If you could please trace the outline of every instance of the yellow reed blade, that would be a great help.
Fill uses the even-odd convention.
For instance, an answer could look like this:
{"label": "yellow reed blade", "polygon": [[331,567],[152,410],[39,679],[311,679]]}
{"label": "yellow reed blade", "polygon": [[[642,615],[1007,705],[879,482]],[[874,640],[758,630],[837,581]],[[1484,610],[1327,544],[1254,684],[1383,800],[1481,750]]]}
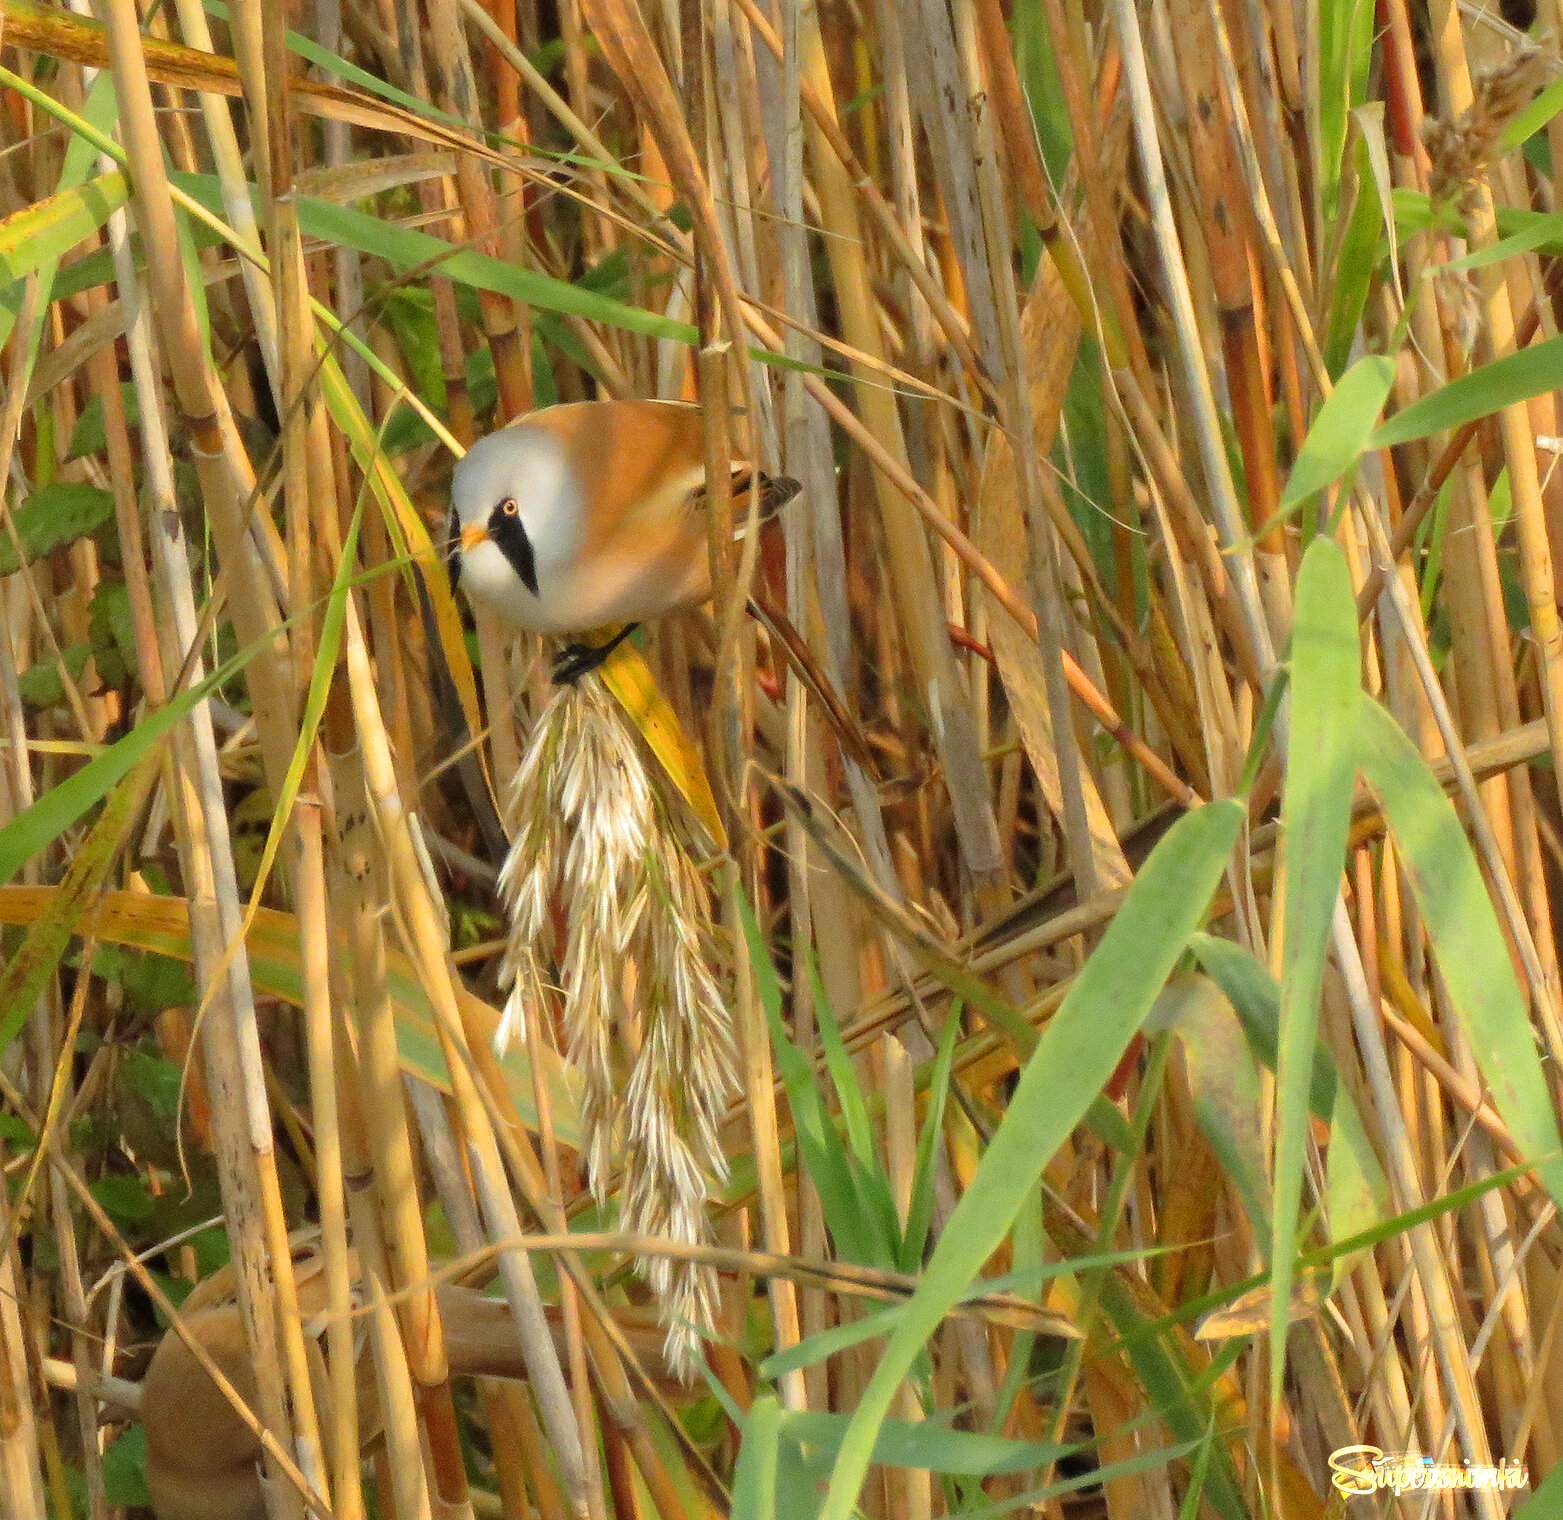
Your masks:
{"label": "yellow reed blade", "polygon": [[[181,897],[116,891],[107,893],[73,925],[73,933],[128,948],[149,951],[190,963],[192,954],[187,905]],[[388,965],[401,1069],[448,1093],[449,1079],[434,1026],[432,1010],[411,962],[396,950],[388,952]],[[303,981],[296,920],[292,914],[260,908],[245,940],[255,990],[300,1007],[303,1002]],[[580,1144],[577,1098],[579,1081],[555,1051],[545,1048],[538,1053],[548,1079],[558,1140],[574,1148]],[[537,1120],[529,1055],[523,1042],[512,1041],[501,1063],[511,1097],[522,1124],[535,1132]],[[58,887],[0,886],[0,925],[29,925],[42,916],[59,891]],[[465,990],[457,980],[457,994],[490,1040],[500,1018],[498,1011]]]}
{"label": "yellow reed blade", "polygon": [[[679,723],[671,707],[659,689],[644,659],[628,640],[622,641],[599,669],[602,679],[645,739],[660,764],[720,852],[727,849],[728,839],[700,754]],[[604,643],[600,629],[590,642]]]}

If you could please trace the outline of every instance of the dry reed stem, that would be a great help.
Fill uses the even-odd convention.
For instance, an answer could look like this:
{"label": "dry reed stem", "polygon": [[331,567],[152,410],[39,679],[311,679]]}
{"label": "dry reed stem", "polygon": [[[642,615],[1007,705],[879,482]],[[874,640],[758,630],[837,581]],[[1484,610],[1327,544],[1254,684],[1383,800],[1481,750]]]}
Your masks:
{"label": "dry reed stem", "polygon": [[[415,1400],[406,1355],[389,1296],[394,1289],[387,1263],[386,1235],[374,1186],[376,1174],[360,1069],[345,1024],[335,1028],[332,1048],[347,1205],[360,1271],[361,1292],[368,1310],[371,1348],[374,1356],[385,1439],[384,1469],[391,1485],[391,1511],[398,1517],[420,1517],[428,1513],[428,1497],[420,1447]],[[364,874],[354,871],[354,832],[369,829],[367,807],[351,812],[353,793],[346,787],[336,793],[342,808],[330,858],[333,888],[340,892],[346,909],[334,918],[336,942],[351,944],[351,976],[346,969],[350,957],[335,957],[338,1007],[351,1000],[372,1006],[376,980],[369,975],[377,945],[363,930],[376,924],[363,887]],[[386,1207],[384,1215],[394,1229],[396,1217]],[[332,756],[334,773],[340,760]]]}
{"label": "dry reed stem", "polygon": [[[515,1234],[518,1222],[493,1127],[467,1063],[472,1049],[448,962],[448,927],[441,924],[413,843],[409,821],[396,790],[396,781],[361,628],[350,600],[345,621],[347,664],[354,713],[363,755],[366,786],[388,860],[392,900],[403,914],[411,952],[433,1003],[438,1037],[463,1126],[479,1212],[490,1233],[503,1237]],[[578,1428],[529,1264],[511,1251],[500,1258],[507,1299],[515,1314],[535,1395],[571,1503],[578,1512],[585,1509],[584,1438]]]}
{"label": "dry reed stem", "polygon": [[[236,945],[204,1044],[212,1089],[231,1092],[235,1099],[219,1109],[219,1150],[229,1221],[239,1247],[241,1306],[262,1375],[259,1382],[267,1425],[285,1435],[292,1428],[277,1371],[278,1339],[287,1354],[292,1399],[309,1435],[305,1463],[320,1471],[318,1449],[313,1440],[312,1397],[296,1319],[274,1313],[287,1305],[292,1274],[285,1250],[274,1271],[267,1259],[279,1236],[285,1239],[248,973],[242,945]],[[172,267],[156,278],[154,309],[164,326],[165,348],[212,496],[232,496],[216,415],[210,410],[210,371],[197,335],[166,197],[157,199],[163,171],[134,17],[115,4],[107,16],[122,123],[135,173],[137,216],[149,245],[160,243]],[[215,973],[225,943],[233,945],[239,922],[237,895],[209,715],[197,709],[189,739],[176,738],[176,815],[192,892],[192,929],[204,938],[203,963]],[[170,527],[168,514],[160,514],[153,542],[172,625],[166,655],[174,664],[195,637],[196,622],[184,555],[182,527]],[[163,473],[167,501],[174,499],[166,443],[149,420],[143,430],[150,474]],[[138,388],[154,409],[147,334],[139,348],[132,328],[132,359],[141,354]],[[278,1484],[271,1493],[279,1518],[297,1507],[292,1490]],[[122,239],[116,248],[123,272],[126,255]]]}
{"label": "dry reed stem", "polygon": [[0,1448],[6,1502],[15,1514],[41,1515],[45,1512],[43,1481],[28,1369],[27,1343],[19,1306],[23,1302],[21,1270],[8,1202],[0,1200],[0,1229],[9,1243],[0,1259],[0,1344],[4,1345],[5,1363],[4,1407],[9,1417]]}
{"label": "dry reed stem", "polygon": [[331,1399],[328,1410],[321,1411],[335,1512],[345,1520],[355,1520],[363,1514],[356,1388],[356,1350],[353,1329],[347,1321],[351,1300],[342,1140],[339,1129],[327,931],[324,849],[319,803],[313,798],[301,804],[298,834],[299,850],[295,876],[298,883],[300,917],[314,917],[318,933],[305,953],[306,1027],[314,1133],[330,1321],[326,1332]]}

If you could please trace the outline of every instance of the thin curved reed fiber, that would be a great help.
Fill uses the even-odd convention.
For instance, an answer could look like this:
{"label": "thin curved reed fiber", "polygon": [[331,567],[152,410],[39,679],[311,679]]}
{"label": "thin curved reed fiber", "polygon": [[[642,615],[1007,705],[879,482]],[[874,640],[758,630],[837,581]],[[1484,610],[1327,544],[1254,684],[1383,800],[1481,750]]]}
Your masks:
{"label": "thin curved reed fiber", "polygon": [[[689,1243],[709,1243],[706,1200],[727,1175],[718,1129],[728,1098],[736,1089],[736,1061],[730,1016],[709,962],[709,907],[688,826],[678,804],[663,797],[633,729],[598,678],[590,676],[556,694],[537,722],[511,790],[505,824],[513,842],[498,884],[511,921],[501,981],[510,990],[498,1038],[501,1047],[522,1023],[525,1002],[545,997],[545,968],[552,959],[554,900],[561,900],[568,920],[560,966],[567,1056],[584,1077],[581,1111],[587,1176],[595,1198],[607,1201],[615,1153],[621,1150],[624,1185],[621,1226],[627,1231]],[[692,1370],[697,1335],[712,1333],[716,1303],[715,1275],[707,1266],[643,1256],[637,1263],[657,1298],[670,1364],[683,1375]],[[615,1049],[615,1030],[631,1030],[634,1049]]]}

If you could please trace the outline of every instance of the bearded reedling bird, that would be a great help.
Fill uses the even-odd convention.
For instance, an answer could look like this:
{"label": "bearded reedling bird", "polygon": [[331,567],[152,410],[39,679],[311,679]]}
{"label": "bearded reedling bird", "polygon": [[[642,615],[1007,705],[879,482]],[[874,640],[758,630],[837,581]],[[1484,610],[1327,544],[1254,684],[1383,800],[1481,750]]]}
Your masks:
{"label": "bearded reedling bird", "polygon": [[[639,623],[701,604],[712,595],[705,503],[707,488],[700,409],[689,403],[645,400],[563,403],[528,415],[476,442],[456,467],[451,487],[453,569],[469,597],[514,627],[544,634],[575,634],[618,622],[626,625],[605,644],[568,643],[554,661],[554,681],[566,685],[600,664]],[[728,491],[737,529],[745,521],[756,473],[751,464],[735,462]],[[759,475],[761,519],[768,518],[799,491],[796,481]]]}

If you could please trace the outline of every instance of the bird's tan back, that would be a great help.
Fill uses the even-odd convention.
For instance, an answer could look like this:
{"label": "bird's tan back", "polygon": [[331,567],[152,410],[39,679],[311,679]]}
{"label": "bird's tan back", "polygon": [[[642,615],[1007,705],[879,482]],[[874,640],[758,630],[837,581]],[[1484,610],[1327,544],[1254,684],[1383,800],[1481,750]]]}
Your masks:
{"label": "bird's tan back", "polygon": [[647,534],[654,540],[681,521],[688,498],[703,479],[702,425],[699,408],[689,404],[641,400],[564,404],[534,414],[526,423],[549,430],[563,445],[587,501],[594,503],[582,548],[583,559],[608,550],[624,533]]}
{"label": "bird's tan back", "polygon": [[[148,1443],[146,1477],[158,1520],[263,1520],[266,1505],[258,1474],[261,1445],[178,1335],[166,1335],[151,1363],[143,1387],[142,1416]],[[257,1389],[237,1306],[204,1309],[188,1317],[189,1327],[252,1409],[257,1402]]]}
{"label": "bird's tan back", "polygon": [[[260,1474],[261,1445],[178,1335],[170,1332],[156,1350],[142,1386],[141,1415],[148,1441],[146,1476],[157,1520],[264,1520],[265,1506]],[[509,1306],[458,1284],[441,1283],[435,1289],[451,1375],[520,1379],[526,1376],[526,1360]],[[234,1274],[225,1269],[198,1286],[180,1317],[252,1410],[258,1403],[258,1389],[237,1305],[233,1302]],[[330,1409],[331,1388],[316,1335],[324,1329],[326,1286],[322,1258],[296,1246],[299,1308],[306,1321],[306,1349],[317,1412],[323,1419]],[[619,1327],[641,1362],[668,1395],[679,1389],[663,1358],[662,1332],[654,1317],[629,1308],[617,1311]],[[366,1448],[379,1437],[382,1426],[373,1360],[364,1346],[357,1360],[358,1429]],[[562,1315],[550,1307],[549,1322],[561,1355],[565,1352]]]}

